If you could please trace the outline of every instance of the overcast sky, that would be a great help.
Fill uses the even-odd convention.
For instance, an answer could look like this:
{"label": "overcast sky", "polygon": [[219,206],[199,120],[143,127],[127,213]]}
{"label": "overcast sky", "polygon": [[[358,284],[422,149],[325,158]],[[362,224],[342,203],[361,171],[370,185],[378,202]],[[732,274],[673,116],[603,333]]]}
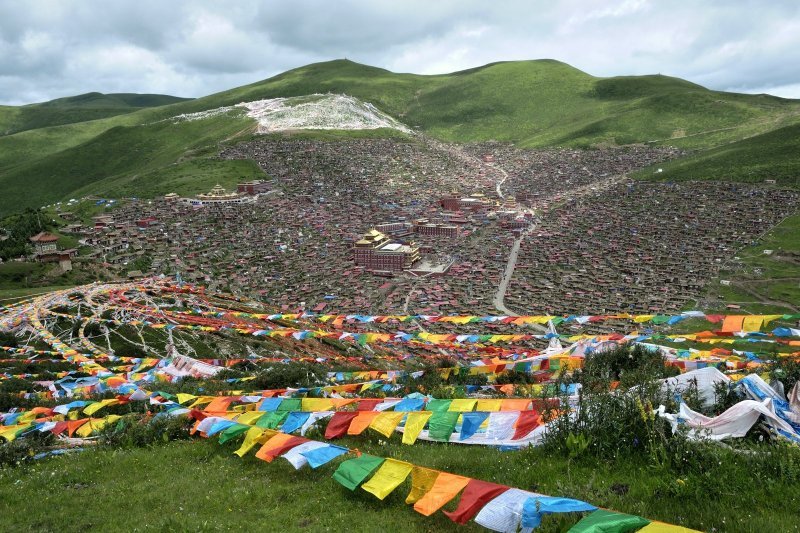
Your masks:
{"label": "overcast sky", "polygon": [[561,60],[596,76],[661,73],[681,77],[711,88],[800,98],[800,0],[567,0],[395,0],[289,0],[285,1],[127,0],[0,0],[0,104],[22,104],[93,91],[163,93],[184,96],[201,96],[263,79],[299,65],[343,57],[398,72],[444,73],[502,60],[549,58]]}

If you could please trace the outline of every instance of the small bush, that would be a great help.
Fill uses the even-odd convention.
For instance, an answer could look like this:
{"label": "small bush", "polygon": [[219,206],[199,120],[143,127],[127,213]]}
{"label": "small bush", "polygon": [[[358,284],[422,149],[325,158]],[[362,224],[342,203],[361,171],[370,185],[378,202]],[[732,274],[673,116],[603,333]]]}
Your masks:
{"label": "small bush", "polygon": [[0,331],[0,346],[13,347],[18,347],[18,341],[16,337],[13,333],[9,332]]}
{"label": "small bush", "polygon": [[272,389],[290,387],[313,387],[326,385],[327,369],[322,365],[306,363],[277,363],[270,365],[266,365],[259,373],[255,375],[255,379],[250,382],[255,389]]}
{"label": "small bush", "polygon": [[102,429],[99,434],[99,442],[104,445],[119,447],[143,447],[175,440],[186,440],[191,438],[189,431],[192,425],[192,420],[184,416],[171,417],[165,416],[153,418],[148,415],[130,415],[121,419],[115,424],[110,425]]}
{"label": "small bush", "polygon": [[[583,369],[560,377],[556,385],[560,402],[556,407],[547,407],[543,413],[546,420],[551,420],[551,428],[545,435],[544,444],[565,454],[570,453],[569,439],[585,439],[589,443],[585,453],[598,458],[615,458],[624,453],[647,453],[656,456],[663,456],[663,444],[669,436],[670,427],[652,412],[660,405],[671,402],[668,392],[661,389],[660,379],[666,374],[663,358],[659,354],[637,347],[622,346],[617,348],[593,354],[587,357]],[[575,384],[581,385],[576,396],[570,397],[567,391]],[[617,382],[617,386],[612,389],[612,382]],[[657,457],[658,462],[663,461],[663,457]],[[542,405],[546,405],[544,396]]]}
{"label": "small bush", "polygon": [[34,455],[53,443],[55,437],[50,433],[41,433],[37,431],[16,440],[6,443],[0,439],[0,466],[15,466],[32,459]]}
{"label": "small bush", "polygon": [[775,359],[766,366],[771,379],[779,381],[783,383],[785,392],[788,393],[800,379],[800,358],[781,356],[776,354]]}
{"label": "small bush", "polygon": [[495,383],[500,385],[509,384],[527,384],[534,383],[535,381],[530,373],[513,370],[508,370],[498,374]]}

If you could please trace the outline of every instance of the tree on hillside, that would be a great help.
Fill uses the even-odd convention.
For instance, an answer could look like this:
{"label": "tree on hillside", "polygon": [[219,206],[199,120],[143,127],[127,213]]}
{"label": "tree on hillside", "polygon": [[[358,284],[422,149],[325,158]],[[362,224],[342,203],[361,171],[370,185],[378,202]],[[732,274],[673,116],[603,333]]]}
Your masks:
{"label": "tree on hillside", "polygon": [[47,220],[42,218],[39,212],[31,208],[28,208],[21,213],[9,216],[0,223],[0,228],[4,233],[4,238],[0,242],[0,259],[4,260],[25,255],[30,252],[30,245],[29,238],[42,231],[45,231],[51,227]]}

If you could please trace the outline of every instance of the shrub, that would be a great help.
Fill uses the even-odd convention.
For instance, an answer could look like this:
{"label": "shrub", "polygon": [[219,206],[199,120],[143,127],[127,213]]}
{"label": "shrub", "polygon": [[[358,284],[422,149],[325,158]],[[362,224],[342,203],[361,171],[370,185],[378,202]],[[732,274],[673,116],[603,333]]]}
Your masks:
{"label": "shrub", "polygon": [[495,381],[498,385],[511,384],[527,384],[534,383],[535,381],[530,373],[513,370],[508,370],[498,374]]}
{"label": "shrub", "polygon": [[[659,462],[663,462],[663,446],[670,433],[669,425],[652,412],[661,404],[668,404],[671,400],[668,391],[663,391],[659,381],[666,373],[663,358],[657,353],[638,347],[622,346],[618,348],[592,354],[586,358],[584,368],[569,375],[561,374],[555,386],[560,401],[558,405],[545,407],[544,418],[551,421],[551,428],[544,436],[544,445],[568,454],[570,450],[569,442],[584,438],[588,444],[586,454],[601,458],[614,458],[624,452],[649,453]],[[577,396],[570,397],[568,391],[579,385]],[[551,405],[544,403],[551,390],[543,392],[542,405]],[[612,390],[612,382],[619,382],[618,386]]]}
{"label": "shrub", "polygon": [[55,437],[50,433],[41,433],[37,431],[8,443],[0,441],[0,466],[13,466],[32,459],[34,455],[53,443]]}
{"label": "shrub", "polygon": [[149,415],[130,415],[120,419],[117,423],[105,427],[99,433],[99,442],[104,445],[119,447],[143,447],[159,443],[163,443],[175,440],[185,440],[191,438],[189,431],[192,425],[192,420],[184,416],[171,417],[165,416],[153,418]]}
{"label": "shrub", "polygon": [[14,347],[18,347],[18,341],[16,337],[13,333],[9,332],[0,331],[0,346]]}
{"label": "shrub", "polygon": [[323,365],[304,363],[274,363],[276,364],[266,365],[259,373],[255,375],[255,379],[250,382],[256,389],[270,389],[290,387],[312,387],[326,385],[327,369]]}
{"label": "shrub", "polygon": [[800,358],[781,356],[776,354],[775,359],[766,365],[771,379],[779,381],[784,385],[785,392],[788,393],[800,379]]}

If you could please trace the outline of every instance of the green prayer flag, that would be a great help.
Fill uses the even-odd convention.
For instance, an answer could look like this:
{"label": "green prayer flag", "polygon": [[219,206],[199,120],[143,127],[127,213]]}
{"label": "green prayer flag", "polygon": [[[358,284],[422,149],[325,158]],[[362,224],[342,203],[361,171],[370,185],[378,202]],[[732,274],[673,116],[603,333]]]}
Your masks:
{"label": "green prayer flag", "polygon": [[267,415],[260,417],[256,423],[256,427],[267,429],[278,429],[289,415],[289,411],[276,411],[270,412]]}
{"label": "green prayer flag", "polygon": [[302,398],[287,398],[282,400],[277,409],[279,411],[302,411],[301,406]]}
{"label": "green prayer flag", "polygon": [[427,402],[425,410],[437,412],[442,411],[447,411],[449,408],[452,400],[448,399],[432,399]]}
{"label": "green prayer flag", "polygon": [[235,424],[222,431],[219,438],[219,443],[222,444],[246,432],[251,426],[243,424]]}
{"label": "green prayer flag", "polygon": [[454,430],[461,412],[436,411],[430,418],[428,424],[430,438],[437,440],[448,441]]}
{"label": "green prayer flag", "polygon": [[650,521],[644,518],[638,516],[625,514],[599,509],[581,520],[570,529],[568,533],[626,533],[636,531],[648,525]]}
{"label": "green prayer flag", "polygon": [[369,475],[383,463],[385,459],[367,454],[363,454],[356,458],[347,460],[341,463],[333,475],[333,479],[352,491],[356,489]]}

